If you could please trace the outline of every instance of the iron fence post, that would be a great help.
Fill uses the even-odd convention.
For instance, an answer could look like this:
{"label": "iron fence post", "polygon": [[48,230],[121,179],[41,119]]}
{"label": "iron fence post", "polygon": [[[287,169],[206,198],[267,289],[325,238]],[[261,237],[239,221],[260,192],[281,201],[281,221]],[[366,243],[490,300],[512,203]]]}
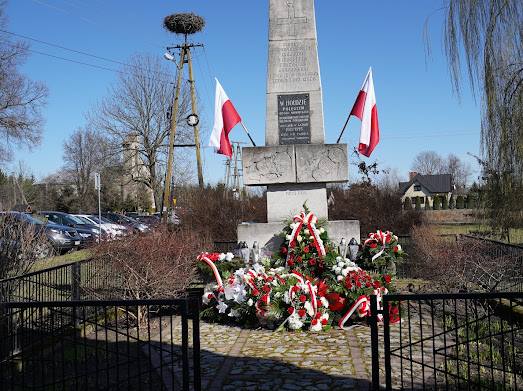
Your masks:
{"label": "iron fence post", "polygon": [[201,295],[198,297],[192,297],[190,300],[190,306],[192,310],[193,339],[193,387],[195,391],[201,391],[201,383],[200,342],[200,326],[199,321],[200,305]]}
{"label": "iron fence post", "polygon": [[[77,262],[71,265],[71,301],[79,301],[80,299],[81,270],[80,262]],[[79,326],[78,315],[78,307],[74,306],[71,310],[72,314],[72,323],[75,328]]]}
{"label": "iron fence post", "polygon": [[391,391],[392,387],[391,371],[390,338],[390,308],[391,304],[385,295],[383,299],[383,304],[384,336],[384,349],[385,369],[386,389]]}
{"label": "iron fence post", "polygon": [[377,295],[370,295],[370,302],[371,312],[369,320],[370,320],[371,336],[372,367],[372,390],[379,391],[380,383],[379,368],[378,329],[378,318]]}

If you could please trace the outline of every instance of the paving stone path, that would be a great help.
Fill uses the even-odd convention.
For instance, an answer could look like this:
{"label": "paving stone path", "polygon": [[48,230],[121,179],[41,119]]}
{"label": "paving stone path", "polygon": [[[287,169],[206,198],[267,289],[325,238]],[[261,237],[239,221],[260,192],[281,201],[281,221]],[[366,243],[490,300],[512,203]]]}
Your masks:
{"label": "paving stone path", "polygon": [[[202,322],[200,326],[202,387],[206,391],[267,390],[364,390],[369,389],[371,376],[371,353],[370,328],[365,325],[357,325],[348,330],[333,329],[324,333],[301,332],[278,332],[262,329],[249,329]],[[410,368],[401,367],[399,360],[392,360],[393,381],[396,383],[401,370],[410,377]],[[399,346],[399,326],[395,325],[391,327],[391,348]],[[411,337],[413,341],[419,340],[420,320],[414,319],[411,324]],[[419,360],[421,349],[421,344],[414,344],[411,350],[406,350],[403,354]],[[423,349],[424,358],[432,361],[432,345],[424,344]],[[170,342],[170,327],[164,327],[163,344]],[[416,365],[413,369],[415,380],[424,375],[424,371]],[[180,345],[181,337],[179,332],[174,332],[172,341],[176,347]],[[383,330],[380,326],[380,356],[383,357]],[[409,330],[404,326],[401,331],[403,341],[407,341]],[[174,367],[175,378],[181,379],[181,367]],[[431,330],[426,320],[421,318],[422,329]],[[179,331],[180,327],[179,319],[176,319],[173,329]],[[381,382],[385,379],[383,371],[381,371]],[[170,357],[163,357],[166,362],[171,361]],[[179,356],[174,361],[179,362]],[[192,331],[189,327],[190,336]]]}

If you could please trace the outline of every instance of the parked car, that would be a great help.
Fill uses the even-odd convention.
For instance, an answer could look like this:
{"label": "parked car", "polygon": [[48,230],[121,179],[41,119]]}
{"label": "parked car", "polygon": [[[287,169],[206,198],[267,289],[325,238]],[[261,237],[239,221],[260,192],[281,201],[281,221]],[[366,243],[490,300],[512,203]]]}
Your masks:
{"label": "parked car", "polygon": [[135,218],[137,221],[148,226],[149,228],[153,228],[157,226],[161,223],[161,221],[159,217],[154,215],[143,215]]}
{"label": "parked car", "polygon": [[110,212],[102,213],[102,217],[107,219],[117,224],[123,225],[128,228],[132,232],[138,233],[140,232],[142,233],[150,231],[150,228],[146,225],[134,219],[117,213]]}
{"label": "parked car", "polygon": [[82,239],[81,243],[81,247],[84,247],[88,245],[98,241],[99,237],[99,227],[94,224],[85,222],[84,220],[80,219],[73,215],[62,212],[50,211],[42,211],[37,214],[41,216],[53,223],[67,226],[75,228],[78,233]]}
{"label": "parked car", "polygon": [[48,222],[41,218],[37,218],[33,215],[21,212],[1,212],[0,216],[5,219],[12,219],[15,221],[24,223],[34,227],[36,233],[43,230],[48,240],[48,247],[42,248],[41,257],[46,257],[50,255],[55,251],[61,253],[79,248],[81,244],[81,238],[75,229],[70,227]]}
{"label": "parked car", "polygon": [[113,239],[127,234],[127,230],[126,227],[110,222],[102,218],[101,223],[97,216],[85,214],[78,214],[74,216],[91,224],[95,224],[97,227],[101,225],[102,230],[107,238]]}

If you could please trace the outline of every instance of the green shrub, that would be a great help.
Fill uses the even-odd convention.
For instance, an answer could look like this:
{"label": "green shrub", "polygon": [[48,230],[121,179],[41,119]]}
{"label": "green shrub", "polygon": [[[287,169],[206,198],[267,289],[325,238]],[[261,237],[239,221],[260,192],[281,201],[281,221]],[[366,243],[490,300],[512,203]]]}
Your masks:
{"label": "green shrub", "polygon": [[445,210],[449,209],[449,205],[447,196],[445,195],[444,195],[440,198],[442,198],[442,209]]}
{"label": "green shrub", "polygon": [[415,200],[415,210],[421,210],[421,197],[416,197]]}
{"label": "green shrub", "polygon": [[407,197],[406,197],[404,201],[404,210],[412,210],[412,203],[411,198]]}
{"label": "green shrub", "polygon": [[425,197],[425,210],[430,210],[432,209],[430,203],[429,198],[427,197]]}
{"label": "green shrub", "polygon": [[439,196],[437,195],[435,195],[433,199],[433,209],[436,210],[440,210],[441,208],[441,200]]}
{"label": "green shrub", "polygon": [[455,200],[454,195],[451,195],[449,202],[449,209],[454,209],[456,208],[456,204]]}
{"label": "green shrub", "polygon": [[468,208],[473,209],[477,208],[477,200],[475,196],[476,195],[470,194],[467,196],[467,200]]}
{"label": "green shrub", "polygon": [[464,197],[461,195],[460,194],[457,198],[456,203],[456,209],[463,209],[464,207]]}

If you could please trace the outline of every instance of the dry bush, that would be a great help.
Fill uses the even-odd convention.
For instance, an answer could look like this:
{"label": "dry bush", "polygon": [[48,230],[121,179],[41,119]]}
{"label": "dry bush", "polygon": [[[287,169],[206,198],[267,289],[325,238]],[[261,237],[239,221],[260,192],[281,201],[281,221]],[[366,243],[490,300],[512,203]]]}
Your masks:
{"label": "dry bush", "polygon": [[377,229],[390,230],[397,234],[407,234],[413,226],[421,223],[423,215],[421,211],[403,211],[399,192],[387,190],[381,190],[375,186],[364,183],[365,184],[354,184],[349,189],[337,188],[332,189],[335,201],[329,208],[329,218],[332,220],[356,219],[360,221],[361,232],[365,237],[367,233],[376,231]]}
{"label": "dry bush", "polygon": [[196,274],[196,257],[207,245],[204,239],[197,234],[186,230],[170,230],[164,227],[160,227],[150,234],[128,236],[120,240],[105,243],[96,248],[94,258],[103,260],[120,283],[118,292],[123,298],[135,299],[172,298],[182,295],[185,290],[194,279]]}
{"label": "dry bush", "polygon": [[[31,225],[18,220],[8,215],[6,216],[0,216],[0,280],[11,277],[18,276],[28,273],[34,264],[45,255],[51,255],[54,251],[47,238],[43,228],[39,229]],[[0,291],[0,302],[9,297],[16,291],[21,280],[16,280],[8,284],[3,284]]]}
{"label": "dry bush", "polygon": [[432,281],[431,290],[450,292],[465,291],[494,291],[505,285],[510,278],[520,276],[522,255],[515,252],[510,252],[487,241],[468,237],[451,237],[438,235],[437,231],[429,225],[421,225],[413,228],[411,232],[412,243],[409,252],[409,271],[412,277],[417,277]]}
{"label": "dry bush", "polygon": [[209,187],[202,189],[196,187],[186,188],[179,191],[179,205],[183,205],[179,213],[184,227],[207,236],[213,241],[232,241],[237,240],[237,226],[242,222],[266,222],[266,200],[265,196],[257,196],[245,195],[242,200],[238,200],[234,199],[233,195],[229,190],[226,198],[226,191],[223,186]]}

